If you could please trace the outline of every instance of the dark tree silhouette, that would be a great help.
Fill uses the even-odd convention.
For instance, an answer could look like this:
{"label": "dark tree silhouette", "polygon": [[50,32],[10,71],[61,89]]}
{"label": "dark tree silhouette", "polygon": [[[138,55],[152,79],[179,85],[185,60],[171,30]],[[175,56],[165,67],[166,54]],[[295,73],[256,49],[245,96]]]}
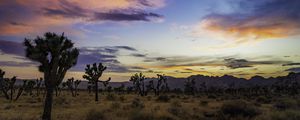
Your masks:
{"label": "dark tree silhouette", "polygon": [[104,86],[104,90],[107,90],[108,85],[111,79],[109,76],[108,80],[104,81],[100,81],[103,85]]}
{"label": "dark tree silhouette", "polygon": [[79,95],[78,94],[78,87],[81,82],[80,80],[76,80],[74,83],[75,92],[75,96]]}
{"label": "dark tree silhouette", "polygon": [[35,86],[36,90],[36,95],[39,96],[41,87],[43,80],[43,78],[39,78],[41,79],[36,79],[36,88]]}
{"label": "dark tree silhouette", "polygon": [[4,78],[5,72],[5,70],[4,72],[1,68],[0,71],[0,87],[3,94],[5,95],[6,99],[9,99],[9,96],[7,92],[8,87],[6,83]]}
{"label": "dark tree silhouette", "polygon": [[145,96],[145,87],[144,80],[146,79],[145,76],[141,73],[138,74],[137,72],[136,75],[135,73],[132,77],[131,75],[130,81],[132,81],[134,86],[135,90],[138,91],[141,96]]}
{"label": "dark tree silhouette", "polygon": [[52,102],[53,96],[53,92],[56,86],[58,86],[62,81],[68,69],[69,69],[73,66],[76,65],[79,52],[76,48],[73,48],[73,44],[70,39],[64,36],[64,32],[62,35],[58,35],[54,33],[52,33],[48,32],[44,34],[44,37],[39,37],[39,36],[33,40],[32,40],[25,38],[24,44],[26,48],[25,50],[26,52],[26,57],[34,61],[40,62],[39,71],[44,73],[45,85],[47,93],[46,92],[46,97],[44,106],[44,110],[42,118],[44,120],[50,120],[51,118]]}
{"label": "dark tree silhouette", "polygon": [[189,78],[185,81],[185,85],[183,86],[185,86],[184,91],[188,94],[195,95],[196,88],[195,83],[196,85],[195,79],[191,78]]}
{"label": "dark tree silhouette", "polygon": [[21,88],[19,88],[18,93],[15,99],[16,100],[18,100],[20,96],[21,96],[23,92],[26,87],[28,81],[27,80],[23,80],[23,84]]}
{"label": "dark tree silhouette", "polygon": [[83,75],[83,78],[87,80],[94,85],[95,89],[94,88],[95,92],[95,101],[99,101],[98,96],[98,85],[99,79],[102,75],[103,71],[106,70],[107,67],[102,65],[102,63],[99,63],[97,66],[97,63],[94,63],[92,66],[88,64],[85,69],[85,75]]}

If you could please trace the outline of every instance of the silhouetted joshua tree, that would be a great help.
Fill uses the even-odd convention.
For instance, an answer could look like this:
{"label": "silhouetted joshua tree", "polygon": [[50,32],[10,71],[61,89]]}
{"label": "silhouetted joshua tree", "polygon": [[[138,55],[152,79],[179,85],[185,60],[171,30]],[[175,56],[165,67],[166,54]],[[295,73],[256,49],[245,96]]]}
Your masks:
{"label": "silhouetted joshua tree", "polygon": [[98,85],[99,79],[102,75],[103,71],[106,70],[106,66],[103,66],[102,63],[99,63],[97,66],[97,63],[94,63],[92,66],[88,64],[85,69],[85,75],[83,75],[83,78],[87,80],[94,85],[95,89],[95,101],[96,101],[100,100],[98,98]]}
{"label": "silhouetted joshua tree", "polygon": [[19,88],[18,93],[15,99],[16,100],[18,100],[20,96],[21,96],[23,92],[26,87],[28,81],[27,80],[23,80],[23,84],[21,88]]}
{"label": "silhouetted joshua tree", "polygon": [[39,96],[42,84],[43,80],[43,78],[39,78],[41,79],[36,79],[36,88],[35,86],[36,91],[36,95]]}
{"label": "silhouetted joshua tree", "polygon": [[28,94],[32,96],[33,94],[33,92],[32,92],[36,83],[35,81],[28,81],[26,85],[25,84],[25,89],[23,89],[27,92],[25,93],[30,93]]}
{"label": "silhouetted joshua tree", "polygon": [[163,91],[168,91],[169,89],[167,81],[167,78],[163,75],[157,74],[158,78],[156,89],[156,91],[155,95],[159,96],[161,89],[165,90]]}
{"label": "silhouetted joshua tree", "polygon": [[138,91],[141,96],[145,96],[145,87],[144,80],[146,79],[144,75],[141,73],[138,74],[137,72],[136,75],[135,73],[132,77],[131,75],[130,81],[134,82],[133,83],[133,85],[136,91]]}
{"label": "silhouetted joshua tree", "polygon": [[195,79],[191,78],[189,78],[185,81],[185,85],[183,86],[185,86],[184,91],[188,94],[194,95],[195,93],[196,88],[195,83],[196,85]]}
{"label": "silhouetted joshua tree", "polygon": [[73,86],[74,82],[74,78],[73,77],[68,79],[67,80],[65,83],[67,87],[70,91],[71,92],[73,97],[75,97],[74,88]]}
{"label": "silhouetted joshua tree", "polygon": [[44,73],[45,85],[47,93],[46,92],[46,97],[44,107],[44,111],[42,117],[43,120],[51,120],[51,115],[53,95],[53,92],[56,86],[58,86],[62,81],[68,69],[69,69],[73,66],[76,65],[79,52],[76,48],[73,48],[73,44],[70,39],[64,36],[64,32],[62,35],[58,35],[54,33],[52,33],[48,32],[44,34],[44,37],[39,37],[39,36],[33,40],[27,39],[25,38],[24,44],[26,48],[25,50],[26,52],[26,57],[34,61],[40,62],[39,71]]}
{"label": "silhouetted joshua tree", "polygon": [[[16,81],[16,76],[12,77],[11,79],[7,78],[5,78],[1,77],[2,81],[1,79],[1,84],[2,88],[1,86],[2,91],[4,94],[6,98],[7,99],[11,101],[13,100],[13,95],[15,90],[14,89],[14,85]],[[5,72],[3,75],[4,77]]]}
{"label": "silhouetted joshua tree", "polygon": [[107,88],[111,79],[109,76],[108,80],[104,81],[100,81],[103,85],[104,86],[104,90],[107,90]]}
{"label": "silhouetted joshua tree", "polygon": [[2,92],[5,96],[6,99],[9,99],[9,97],[6,91],[6,89],[5,86],[6,88],[4,80],[5,70],[4,72],[1,68],[0,70],[0,88]]}
{"label": "silhouetted joshua tree", "polygon": [[5,79],[4,77],[5,73],[6,72],[0,69],[0,86],[2,93],[6,96],[4,97],[8,100],[11,98],[8,93],[10,87],[9,82],[8,84],[9,79]]}
{"label": "silhouetted joshua tree", "polygon": [[79,95],[78,94],[78,87],[81,82],[80,80],[76,80],[74,83],[75,92],[75,96]]}

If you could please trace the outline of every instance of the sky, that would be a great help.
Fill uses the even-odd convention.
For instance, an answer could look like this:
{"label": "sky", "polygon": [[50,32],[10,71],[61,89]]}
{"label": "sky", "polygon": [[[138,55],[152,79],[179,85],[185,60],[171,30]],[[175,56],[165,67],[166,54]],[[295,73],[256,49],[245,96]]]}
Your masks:
{"label": "sky", "polygon": [[74,77],[81,80],[86,64],[101,63],[108,67],[101,80],[111,76],[113,81],[128,81],[131,75],[138,72],[142,72],[149,77],[155,77],[157,73],[175,77],[185,77],[198,74],[212,76],[232,75],[237,77],[248,78],[257,75],[265,77],[273,77],[285,75],[291,72],[300,72],[300,1],[296,0],[190,0],[84,0],[0,0],[0,68],[6,71],[6,77],[16,76],[22,79],[34,79],[44,75],[36,69],[39,63],[31,61],[24,56],[24,48],[23,43],[25,38],[32,39],[42,35],[46,32],[62,33],[74,42],[75,47],[80,50],[77,65],[70,69],[65,78]]}

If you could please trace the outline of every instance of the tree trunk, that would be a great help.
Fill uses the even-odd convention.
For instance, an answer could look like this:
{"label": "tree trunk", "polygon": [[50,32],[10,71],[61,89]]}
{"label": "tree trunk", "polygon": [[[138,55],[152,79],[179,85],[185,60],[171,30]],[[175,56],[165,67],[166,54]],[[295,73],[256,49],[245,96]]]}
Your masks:
{"label": "tree trunk", "polygon": [[11,93],[10,98],[11,102],[13,99],[13,87],[11,87],[11,92],[10,95]]}
{"label": "tree trunk", "polygon": [[1,88],[3,93],[5,96],[8,101],[10,98],[7,92],[4,88]]}
{"label": "tree trunk", "polygon": [[98,101],[98,81],[96,81],[95,84],[95,101]]}
{"label": "tree trunk", "polygon": [[44,110],[42,118],[44,120],[51,120],[51,114],[52,106],[53,94],[54,88],[52,87],[48,87],[47,90],[45,102],[44,106]]}

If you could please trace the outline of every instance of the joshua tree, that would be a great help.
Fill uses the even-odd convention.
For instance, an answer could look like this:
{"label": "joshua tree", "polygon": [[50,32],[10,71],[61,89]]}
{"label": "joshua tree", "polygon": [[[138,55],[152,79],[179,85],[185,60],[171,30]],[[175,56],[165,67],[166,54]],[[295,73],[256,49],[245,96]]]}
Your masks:
{"label": "joshua tree", "polygon": [[184,84],[185,88],[185,91],[186,93],[194,95],[195,93],[196,88],[195,83],[195,79],[191,78],[193,79],[188,78],[185,82],[185,86]]}
{"label": "joshua tree", "polygon": [[108,80],[104,81],[100,81],[103,85],[104,86],[104,90],[107,90],[108,85],[111,79],[109,76]]}
{"label": "joshua tree", "polygon": [[102,75],[103,71],[106,70],[106,66],[103,66],[102,63],[99,63],[97,66],[97,63],[94,63],[92,66],[88,64],[85,69],[85,75],[83,75],[83,78],[88,80],[88,81],[94,85],[95,89],[94,88],[95,92],[95,101],[98,101],[98,85],[99,79]]}
{"label": "joshua tree", "polygon": [[8,91],[8,86],[5,79],[4,80],[5,71],[4,71],[0,69],[0,87],[2,91],[6,98],[7,99],[9,100],[10,98],[7,91]]}
{"label": "joshua tree", "polygon": [[78,87],[81,82],[80,80],[76,80],[74,83],[75,92],[75,96],[79,95],[78,94]]}
{"label": "joshua tree", "polygon": [[157,74],[158,78],[156,89],[155,91],[155,95],[159,96],[160,90],[160,88],[165,89],[163,90],[168,91],[169,87],[168,86],[167,80],[166,82],[167,78],[163,75]]}
{"label": "joshua tree", "polygon": [[15,99],[15,100],[19,100],[18,99],[22,94],[24,90],[26,87],[28,81],[27,80],[23,80],[23,84],[21,88],[19,88],[17,96]]}
{"label": "joshua tree", "polygon": [[15,82],[16,84],[17,77],[15,76],[10,79],[8,78],[3,78],[3,77],[5,73],[4,70],[1,74],[0,79],[1,79],[0,84],[2,91],[6,98],[7,99],[12,101],[13,100],[14,88]]}
{"label": "joshua tree", "polygon": [[73,44],[70,39],[64,36],[64,32],[62,35],[58,35],[54,33],[52,33],[48,32],[44,34],[44,37],[39,37],[39,36],[33,40],[27,39],[25,37],[24,46],[25,44],[26,57],[34,61],[40,62],[39,71],[44,73],[45,85],[47,93],[46,92],[46,97],[44,106],[44,110],[42,118],[44,120],[50,120],[51,118],[52,102],[53,96],[53,92],[56,86],[58,86],[62,81],[68,69],[69,69],[73,66],[76,65],[79,52],[76,48],[73,48]]}
{"label": "joshua tree", "polygon": [[145,83],[144,85],[145,76],[141,73],[138,74],[137,72],[136,75],[135,73],[132,77],[131,75],[130,81],[132,81],[134,86],[135,90],[137,90],[141,96],[144,96],[145,94],[145,85],[144,87]]}
{"label": "joshua tree", "polygon": [[10,99],[12,102],[13,98],[14,90],[14,86],[16,82],[17,78],[15,75],[14,77],[10,79],[6,79],[6,83],[7,82],[9,87],[8,88],[10,91]]}
{"label": "joshua tree", "polygon": [[33,95],[32,91],[36,83],[34,82],[36,81],[28,81],[26,85],[25,84],[25,89],[26,93],[30,93],[28,94]]}
{"label": "joshua tree", "polygon": [[39,78],[41,79],[36,79],[36,95],[39,96],[40,91],[43,80],[43,78]]}
{"label": "joshua tree", "polygon": [[73,78],[69,78],[65,83],[68,88],[72,94],[73,97],[75,97],[73,84],[74,84],[74,78],[72,77]]}

